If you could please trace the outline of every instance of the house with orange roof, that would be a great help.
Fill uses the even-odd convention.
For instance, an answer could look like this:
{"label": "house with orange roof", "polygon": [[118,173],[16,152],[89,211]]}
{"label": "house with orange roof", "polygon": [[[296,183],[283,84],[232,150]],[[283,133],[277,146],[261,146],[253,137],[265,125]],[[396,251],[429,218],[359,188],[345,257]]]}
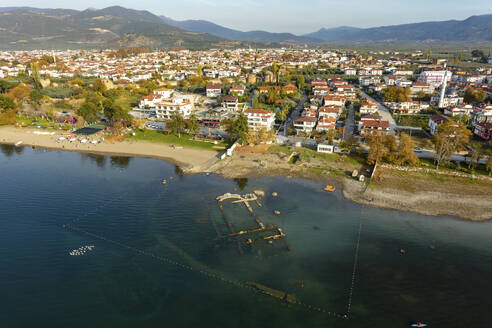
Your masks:
{"label": "house with orange roof", "polygon": [[298,89],[297,88],[294,84],[290,83],[288,83],[282,87],[282,91],[286,93],[287,94],[292,94],[296,93]]}
{"label": "house with orange roof", "polygon": [[206,87],[206,93],[207,97],[213,98],[217,98],[221,96],[222,92],[222,88],[220,84],[207,84]]}

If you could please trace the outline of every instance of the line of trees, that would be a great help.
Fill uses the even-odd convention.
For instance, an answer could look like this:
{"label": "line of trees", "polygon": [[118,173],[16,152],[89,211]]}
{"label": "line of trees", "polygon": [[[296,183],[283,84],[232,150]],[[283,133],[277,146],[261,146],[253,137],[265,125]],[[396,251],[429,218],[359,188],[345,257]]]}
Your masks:
{"label": "line of trees", "polygon": [[193,114],[191,115],[189,120],[187,122],[182,115],[178,113],[174,113],[168,123],[168,127],[171,132],[172,133],[178,136],[178,138],[181,138],[181,134],[187,133],[194,138],[200,133],[200,129],[199,124],[197,117]]}
{"label": "line of trees", "polygon": [[385,102],[401,102],[410,101],[411,99],[411,92],[410,88],[406,88],[395,86],[391,86],[382,90],[382,94]]}
{"label": "line of trees", "polygon": [[369,152],[367,158],[367,163],[371,165],[383,162],[399,165],[414,165],[418,164],[419,160],[413,150],[415,146],[411,138],[403,132],[400,138],[399,144],[393,134],[386,135],[379,133],[367,137],[367,143],[369,147]]}

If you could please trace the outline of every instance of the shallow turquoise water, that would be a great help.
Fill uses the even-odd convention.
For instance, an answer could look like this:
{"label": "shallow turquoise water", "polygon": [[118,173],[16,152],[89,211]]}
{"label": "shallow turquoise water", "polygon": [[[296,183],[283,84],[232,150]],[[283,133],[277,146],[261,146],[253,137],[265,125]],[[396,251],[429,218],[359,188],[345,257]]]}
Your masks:
{"label": "shallow turquoise water", "polygon": [[[182,176],[177,168],[163,161],[149,159],[106,157],[74,153],[2,146],[0,160],[0,287],[1,294],[0,327],[226,327],[408,327],[409,323],[421,320],[435,327],[491,327],[489,295],[492,291],[492,223],[472,223],[444,217],[437,218],[367,207],[344,200],[340,193],[323,193],[321,183],[299,179],[271,178],[234,181],[211,175]],[[237,243],[224,241],[217,237],[229,231],[215,197],[226,192],[246,193],[261,188],[267,194],[260,207],[253,205],[257,217],[266,224],[275,224],[282,228],[288,237],[271,245],[257,243],[253,250],[240,242],[241,254]],[[224,211],[235,231],[257,227],[253,216],[242,205],[224,204]],[[246,282],[255,282],[295,295],[300,304],[293,305],[252,290]],[[349,320],[338,317],[347,313],[358,233],[362,223],[357,269]],[[95,245],[94,249],[81,256],[70,256],[69,252],[86,245]],[[281,216],[273,216],[273,210],[281,210]],[[277,198],[269,196],[274,190],[280,194]],[[161,186],[162,179],[167,179],[168,186]],[[400,255],[400,248],[406,249],[406,255]]]}

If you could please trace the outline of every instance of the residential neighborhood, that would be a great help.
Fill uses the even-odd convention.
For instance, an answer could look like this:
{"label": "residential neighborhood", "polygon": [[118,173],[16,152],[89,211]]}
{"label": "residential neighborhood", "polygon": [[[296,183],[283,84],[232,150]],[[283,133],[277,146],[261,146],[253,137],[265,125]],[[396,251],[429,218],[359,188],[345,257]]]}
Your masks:
{"label": "residential neighborhood", "polygon": [[[153,51],[138,49],[128,52],[110,50],[0,51],[0,74],[5,79],[14,81],[20,76],[39,76],[45,94],[51,97],[52,106],[69,97],[76,98],[83,88],[84,81],[103,81],[106,89],[128,95],[124,106],[133,119],[167,122],[178,116],[186,120],[197,119],[200,127],[222,129],[222,137],[227,134],[225,125],[244,114],[250,131],[273,130],[279,136],[277,142],[298,144],[299,137],[319,143],[326,143],[325,136],[330,134],[330,140],[335,146],[343,143],[347,136],[355,136],[363,146],[370,135],[411,133],[421,142],[435,135],[440,125],[450,120],[464,124],[477,140],[489,141],[491,135],[492,111],[492,68],[486,66],[471,70],[463,70],[442,59],[427,60],[424,52],[370,51],[362,54],[354,50],[328,50],[275,48],[270,49],[196,50],[167,50]],[[72,115],[78,114],[76,104]],[[72,80],[79,84],[64,82]]]}

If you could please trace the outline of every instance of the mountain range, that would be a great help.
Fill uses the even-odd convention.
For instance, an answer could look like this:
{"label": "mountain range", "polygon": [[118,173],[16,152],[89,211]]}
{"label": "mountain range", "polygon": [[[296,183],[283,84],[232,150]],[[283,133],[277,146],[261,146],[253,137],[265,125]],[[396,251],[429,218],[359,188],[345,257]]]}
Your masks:
{"label": "mountain range", "polygon": [[349,27],[341,27],[333,29],[322,29],[316,32],[308,34],[306,36],[320,39],[331,42],[387,42],[391,43],[402,42],[461,42],[484,41],[492,41],[492,15],[488,15],[472,16],[462,21],[454,20],[435,22],[428,22],[369,28],[364,29]]}
{"label": "mountain range", "polygon": [[322,43],[322,40],[311,36],[299,36],[289,33],[275,33],[257,30],[258,31],[249,31],[245,32],[228,28],[205,20],[191,20],[177,21],[165,16],[160,16],[163,21],[167,24],[173,26],[187,30],[197,32],[203,32],[217,36],[226,39],[231,40],[252,42],[261,43],[282,43],[305,44],[317,44]]}
{"label": "mountain range", "polygon": [[161,18],[147,11],[138,11],[115,6],[99,10],[88,9],[83,11],[60,9],[12,8],[0,8],[0,47],[13,49],[92,48],[143,47],[152,48],[157,48],[179,46],[193,48],[209,47],[227,40],[207,33],[187,31],[165,24]]}
{"label": "mountain range", "polygon": [[455,20],[407,24],[369,28],[360,28],[345,26],[333,28],[322,28],[315,32],[303,35],[296,35],[289,33],[275,33],[263,31],[249,31],[245,32],[229,28],[204,20],[191,20],[177,21],[165,16],[157,16],[148,11],[136,10],[115,6],[102,9],[89,9],[81,11],[66,9],[42,9],[27,7],[0,7],[0,48],[5,49],[101,48],[137,47],[157,48],[170,47],[202,48],[258,44],[263,45],[290,45],[359,44],[382,43],[386,44],[409,43],[437,43],[492,42],[492,15],[473,16],[461,21]]}

